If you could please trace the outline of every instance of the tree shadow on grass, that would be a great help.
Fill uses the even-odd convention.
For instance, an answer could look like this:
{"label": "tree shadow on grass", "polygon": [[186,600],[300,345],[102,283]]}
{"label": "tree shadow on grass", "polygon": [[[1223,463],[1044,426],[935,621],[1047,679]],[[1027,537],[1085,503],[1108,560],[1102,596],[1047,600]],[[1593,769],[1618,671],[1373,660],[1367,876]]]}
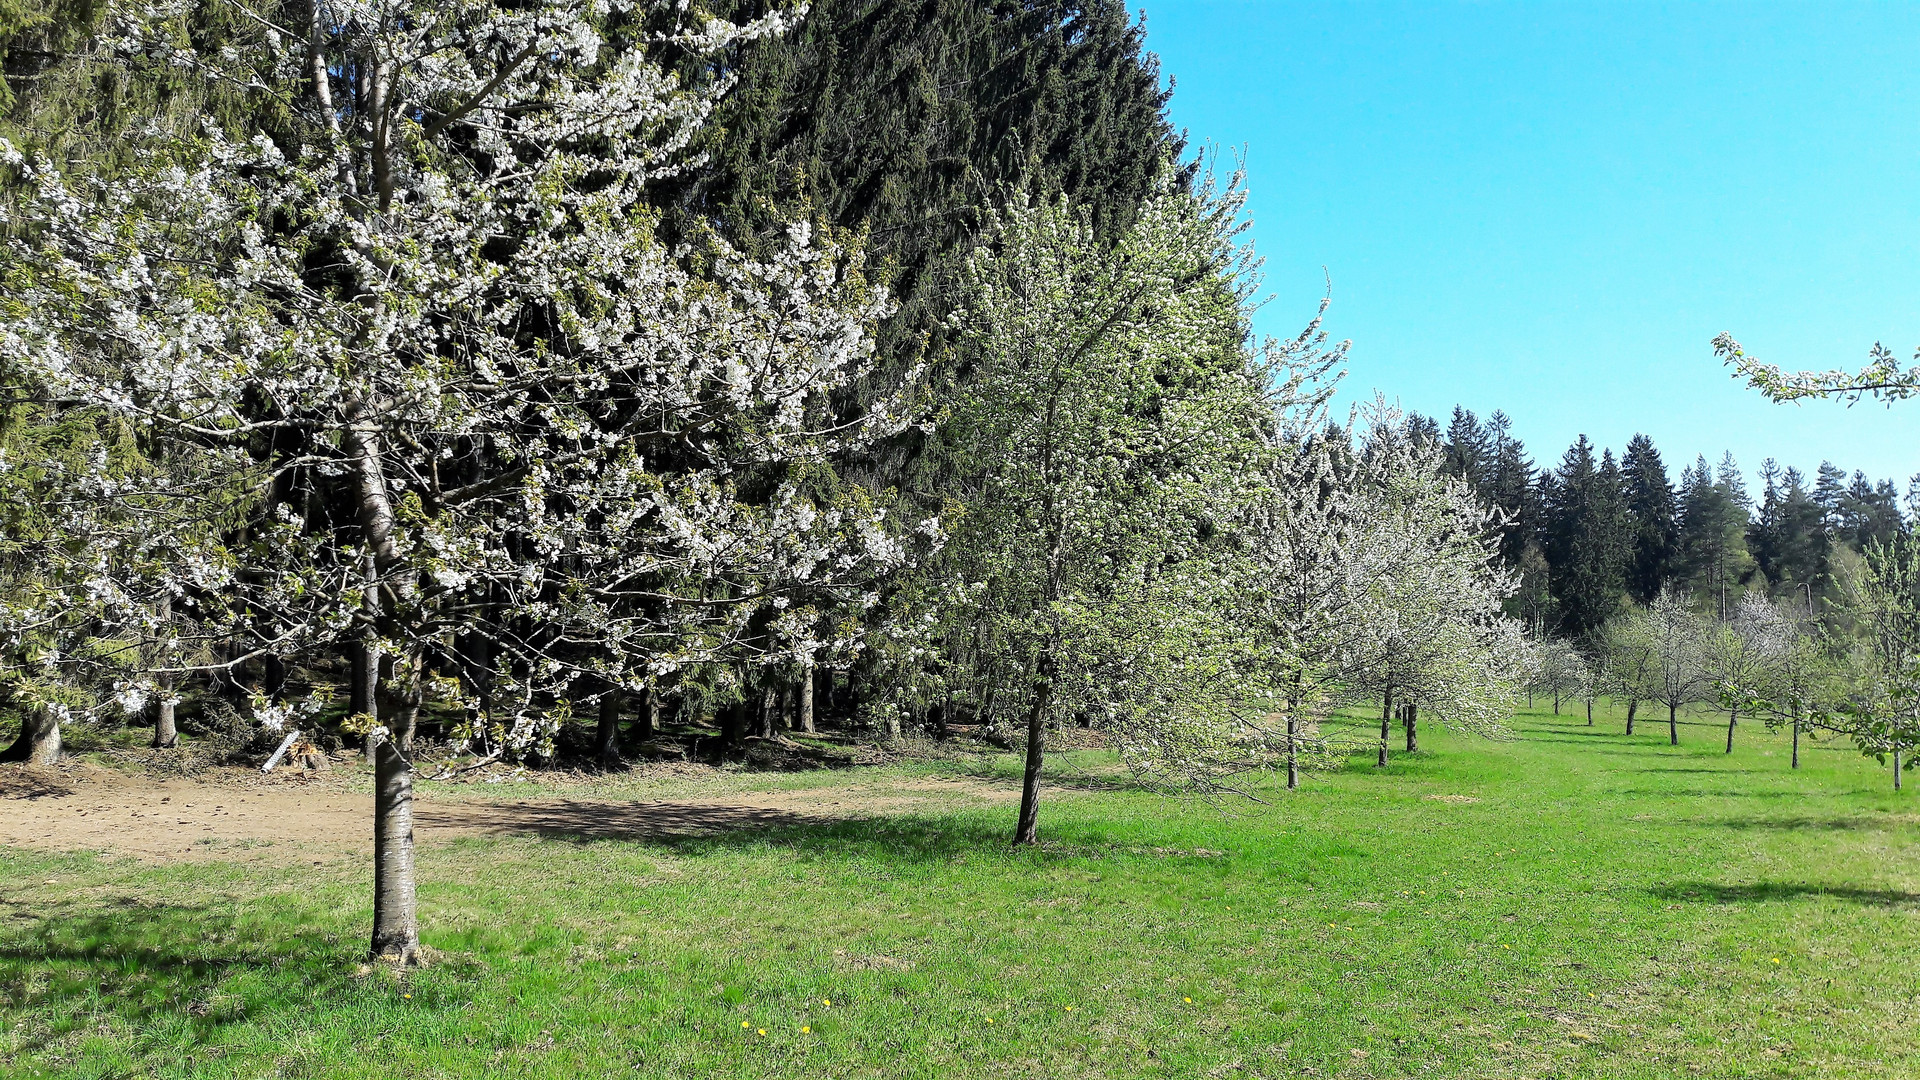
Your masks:
{"label": "tree shadow on grass", "polygon": [[1898,829],[1904,831],[1912,829],[1913,819],[1908,816],[1882,816],[1852,815],[1833,817],[1804,816],[1757,819],[1718,819],[1697,821],[1692,824],[1740,830],[1823,831],[1889,832]]}
{"label": "tree shadow on grass", "polygon": [[1683,882],[1654,887],[1648,890],[1651,895],[1666,901],[1727,904],[1785,901],[1810,897],[1835,899],[1868,906],[1893,906],[1920,903],[1920,894],[1901,890],[1875,889],[1807,883],[1763,882],[1741,885],[1731,885],[1695,882]]}
{"label": "tree shadow on grass", "polygon": [[1687,788],[1648,789],[1640,788],[1617,788],[1604,791],[1605,795],[1621,795],[1684,798],[1690,797],[1707,798],[1770,799],[1795,798],[1806,798],[1806,793],[1797,791],[1748,791],[1729,789]]}
{"label": "tree shadow on grass", "polygon": [[[243,923],[231,908],[219,904],[158,902],[123,896],[107,902],[118,910],[102,912],[100,900],[85,904],[37,903],[27,914],[35,921],[0,933],[0,1000],[16,1018],[12,1026],[19,1049],[29,1054],[52,1049],[82,1021],[107,1013],[127,1023],[137,1040],[201,1045],[216,1041],[222,1028],[259,1020],[263,1014],[310,1007],[314,999],[345,990],[350,981],[342,946],[302,923],[300,911],[258,913]],[[229,987],[241,984],[245,992],[227,992]]]}
{"label": "tree shadow on grass", "polygon": [[1155,845],[1141,838],[1115,839],[1100,830],[1071,825],[1051,830],[1043,810],[1040,845],[1017,848],[1010,843],[1016,816],[1012,805],[951,814],[854,812],[845,814],[803,813],[754,807],[572,801],[558,804],[469,804],[422,807],[416,820],[425,826],[447,825],[491,836],[524,836],[584,845],[605,842],[640,843],[691,856],[766,847],[785,849],[802,858],[829,861],[884,859],[896,863],[946,862],[957,858],[1002,857],[1031,861],[1081,861],[1106,858],[1217,859],[1223,852]]}

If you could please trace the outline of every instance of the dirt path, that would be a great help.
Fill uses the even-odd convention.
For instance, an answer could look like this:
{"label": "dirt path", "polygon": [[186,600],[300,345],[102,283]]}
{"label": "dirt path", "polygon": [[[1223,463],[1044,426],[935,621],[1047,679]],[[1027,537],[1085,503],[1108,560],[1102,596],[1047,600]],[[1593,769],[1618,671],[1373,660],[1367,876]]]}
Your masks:
{"label": "dirt path", "polygon": [[[53,770],[0,765],[0,844],[64,851],[92,851],[158,863],[219,860],[292,864],[371,855],[371,796],[354,791],[351,775],[261,774],[228,768],[194,778],[163,778],[82,764],[69,764]],[[658,839],[924,809],[960,801],[1004,802],[1011,793],[1004,788],[962,780],[912,780],[880,787],[843,783],[811,789],[727,794],[710,799],[629,800],[598,798],[437,798],[430,790],[416,796],[416,839],[426,847],[464,836],[519,835],[579,839]]]}

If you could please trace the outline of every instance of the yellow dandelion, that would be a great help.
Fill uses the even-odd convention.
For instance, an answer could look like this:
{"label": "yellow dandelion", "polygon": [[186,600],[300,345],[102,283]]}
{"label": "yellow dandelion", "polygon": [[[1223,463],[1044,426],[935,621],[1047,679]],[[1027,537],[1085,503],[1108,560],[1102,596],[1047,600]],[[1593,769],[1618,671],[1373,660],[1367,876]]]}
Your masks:
{"label": "yellow dandelion", "polygon": [[1185,1003],[1192,1003],[1191,997],[1184,997],[1183,999]]}
{"label": "yellow dandelion", "polygon": [[758,1035],[764,1037],[767,1033],[766,1029],[757,1029]]}
{"label": "yellow dandelion", "polygon": [[985,1018],[985,1023],[991,1024],[995,1022],[994,1018],[990,1017]]}
{"label": "yellow dandelion", "polygon": [[1781,960],[1777,957],[1775,957],[1770,961],[1775,964],[1780,964]]}
{"label": "yellow dandelion", "polygon": [[409,999],[413,996],[409,993],[403,994],[403,998]]}
{"label": "yellow dandelion", "polygon": [[831,1003],[830,999],[823,999],[823,1006],[830,1007]]}
{"label": "yellow dandelion", "polygon": [[1065,1006],[1065,1011],[1072,1012],[1074,1007],[1071,1005]]}
{"label": "yellow dandelion", "polygon": [[752,1025],[747,1021],[742,1021],[741,1026],[743,1029],[748,1028]]}
{"label": "yellow dandelion", "polygon": [[810,1026],[804,1026],[800,1029],[803,1034],[807,1034],[811,1032]]}
{"label": "yellow dandelion", "polygon": [[1507,944],[1502,944],[1502,949],[1509,949],[1512,947]]}

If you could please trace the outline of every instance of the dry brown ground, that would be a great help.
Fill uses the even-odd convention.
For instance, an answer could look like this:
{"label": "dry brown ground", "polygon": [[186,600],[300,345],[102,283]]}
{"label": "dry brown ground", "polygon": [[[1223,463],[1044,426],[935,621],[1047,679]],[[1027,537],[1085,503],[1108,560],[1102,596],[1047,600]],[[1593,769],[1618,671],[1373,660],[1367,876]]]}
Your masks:
{"label": "dry brown ground", "polygon": [[[92,851],[157,863],[214,860],[254,860],[286,864],[371,856],[371,798],[360,770],[345,768],[324,775],[281,771],[269,776],[243,768],[209,769],[188,778],[69,761],[52,770],[0,765],[0,844],[64,851]],[[892,778],[881,786],[841,776],[829,785],[784,790],[732,791],[708,797],[637,799],[599,796],[514,798],[511,785],[451,790],[428,785],[415,796],[416,841],[428,846],[467,836],[519,835],[581,839],[652,839],[907,811],[956,802],[1003,802],[1018,795],[1008,787],[967,780]]]}

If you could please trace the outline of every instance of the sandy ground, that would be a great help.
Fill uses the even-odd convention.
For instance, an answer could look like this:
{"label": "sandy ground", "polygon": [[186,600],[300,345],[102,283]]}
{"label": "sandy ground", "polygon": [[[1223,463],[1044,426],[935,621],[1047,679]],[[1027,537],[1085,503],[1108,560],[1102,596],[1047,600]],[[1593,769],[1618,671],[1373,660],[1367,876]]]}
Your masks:
{"label": "sandy ground", "polygon": [[[371,795],[355,791],[352,775],[285,772],[264,776],[247,769],[218,769],[190,778],[162,777],[70,762],[52,770],[0,765],[0,844],[131,857],[154,863],[218,860],[292,864],[371,854]],[[465,836],[520,835],[580,839],[654,839],[906,811],[959,800],[1001,802],[1018,795],[1009,789],[962,780],[914,780],[878,788],[846,783],[809,789],[725,794],[711,799],[627,800],[594,797],[514,799],[509,788],[494,797],[437,798],[431,788],[415,795],[416,842],[428,846]]]}

